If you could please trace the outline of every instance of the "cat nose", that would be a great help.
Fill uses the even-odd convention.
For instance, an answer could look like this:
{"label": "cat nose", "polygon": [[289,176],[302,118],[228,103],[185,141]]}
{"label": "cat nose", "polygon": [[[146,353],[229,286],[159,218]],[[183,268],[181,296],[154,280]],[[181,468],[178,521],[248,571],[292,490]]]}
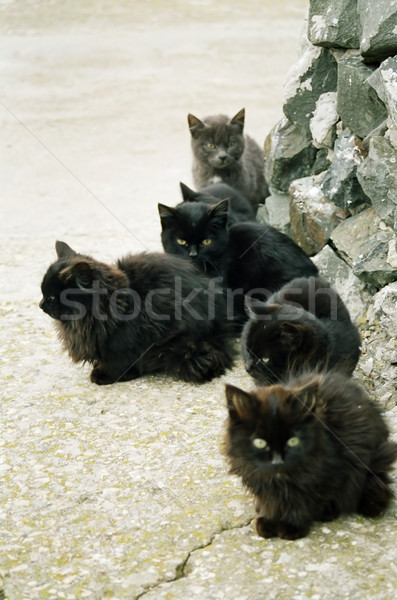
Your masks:
{"label": "cat nose", "polygon": [[245,362],[245,369],[250,375],[253,370],[255,362],[254,359],[250,358],[247,358]]}
{"label": "cat nose", "polygon": [[284,462],[282,456],[277,452],[273,452],[272,459],[272,464],[275,465],[281,464]]}
{"label": "cat nose", "polygon": [[225,154],[220,154],[218,157],[221,162],[225,162],[227,158],[227,155]]}
{"label": "cat nose", "polygon": [[188,256],[193,258],[198,256],[197,246],[191,246],[189,250]]}

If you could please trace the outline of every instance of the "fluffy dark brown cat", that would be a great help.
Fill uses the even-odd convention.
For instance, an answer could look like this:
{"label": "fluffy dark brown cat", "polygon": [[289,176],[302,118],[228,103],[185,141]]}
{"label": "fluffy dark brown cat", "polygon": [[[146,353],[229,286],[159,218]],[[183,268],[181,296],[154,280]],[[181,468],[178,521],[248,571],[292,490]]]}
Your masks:
{"label": "fluffy dark brown cat", "polygon": [[286,384],[259,388],[249,393],[230,385],[225,386],[229,414],[225,442],[225,450],[230,466],[230,472],[241,477],[243,484],[255,495],[257,512],[256,529],[258,534],[266,538],[275,537],[296,539],[307,535],[314,521],[328,521],[344,513],[359,513],[368,517],[376,517],[387,507],[392,497],[389,472],[397,455],[397,445],[389,440],[389,431],[378,409],[361,386],[340,373],[310,374],[290,381]]}
{"label": "fluffy dark brown cat", "polygon": [[318,277],[294,278],[264,302],[246,297],[250,318],[244,327],[242,338],[242,353],[246,370],[256,379],[259,384],[276,382],[283,379],[292,373],[297,373],[313,368],[324,370],[337,369],[348,375],[352,374],[359,359],[361,339],[358,330],[352,322],[348,311],[341,298],[328,282]]}
{"label": "fluffy dark brown cat", "polygon": [[49,268],[41,284],[43,296],[39,306],[55,320],[60,338],[74,362],[87,362],[93,365],[91,380],[99,385],[134,379],[145,373],[162,372],[186,381],[201,383],[224,373],[233,363],[234,350],[229,323],[226,319],[226,304],[223,292],[187,262],[176,257],[153,253],[144,253],[126,256],[114,265],[108,265],[76,252],[63,242],[56,242],[56,249],[58,258]]}
{"label": "fluffy dark brown cat", "polygon": [[264,155],[258,144],[250,137],[244,134],[245,110],[241,109],[232,119],[224,115],[217,115],[209,116],[201,120],[191,114],[188,115],[188,123],[192,138],[193,164],[193,177],[195,185],[199,189],[213,183],[223,182],[237,189],[248,199],[255,211],[259,204],[264,202],[268,192],[264,177]]}

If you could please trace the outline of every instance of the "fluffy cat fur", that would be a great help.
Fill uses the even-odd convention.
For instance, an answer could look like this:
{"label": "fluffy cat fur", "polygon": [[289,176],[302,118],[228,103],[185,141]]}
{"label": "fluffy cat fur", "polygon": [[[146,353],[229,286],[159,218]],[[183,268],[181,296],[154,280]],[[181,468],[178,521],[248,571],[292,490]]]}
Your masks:
{"label": "fluffy cat fur", "polygon": [[229,415],[226,428],[225,449],[231,473],[239,476],[244,484],[255,496],[257,513],[256,528],[258,534],[264,538],[277,537],[293,540],[307,535],[314,521],[329,521],[344,513],[359,513],[367,517],[376,517],[387,507],[393,495],[390,485],[389,471],[397,455],[397,445],[389,440],[389,431],[378,409],[361,386],[340,373],[310,374],[290,381],[286,384],[259,388],[249,393],[230,385],[225,386]]}
{"label": "fluffy cat fur", "polygon": [[230,328],[226,318],[226,304],[222,290],[210,289],[210,281],[187,262],[178,258],[154,253],[144,253],[126,256],[114,265],[108,265],[76,252],[63,242],[56,242],[57,260],[49,268],[42,281],[43,298],[40,303],[41,309],[55,319],[59,337],[74,362],[87,362],[93,365],[91,380],[98,384],[106,384],[133,379],[145,374],[159,371],[186,381],[201,383],[224,373],[232,365],[234,352]]}
{"label": "fluffy cat fur", "polygon": [[242,353],[246,370],[260,383],[273,383],[283,379],[293,372],[297,373],[312,368],[324,370],[337,369],[350,376],[354,370],[360,355],[360,334],[350,318],[349,312],[337,292],[333,290],[328,282],[318,277],[294,279],[269,298],[267,302],[246,298],[250,318],[244,327],[242,338]]}
{"label": "fluffy cat fur", "polygon": [[188,115],[188,122],[191,138],[193,157],[193,166],[192,170],[195,186],[199,189],[212,183],[223,182],[237,189],[248,199],[255,211],[259,204],[264,202],[268,192],[264,177],[264,155],[258,144],[250,137],[244,134],[245,109],[241,109],[232,119],[224,115],[212,115],[201,120],[191,114]]}
{"label": "fluffy cat fur", "polygon": [[226,287],[233,291],[234,313],[245,320],[244,295],[250,292],[257,297],[265,299],[293,278],[301,276],[306,277],[317,274],[317,267],[297,244],[290,238],[276,229],[265,224],[250,222],[228,225],[228,213],[225,201],[206,207],[202,202],[194,212],[181,205],[172,209],[161,204],[159,208],[162,227],[161,237],[164,250],[168,253],[189,259],[209,276],[222,278]]}

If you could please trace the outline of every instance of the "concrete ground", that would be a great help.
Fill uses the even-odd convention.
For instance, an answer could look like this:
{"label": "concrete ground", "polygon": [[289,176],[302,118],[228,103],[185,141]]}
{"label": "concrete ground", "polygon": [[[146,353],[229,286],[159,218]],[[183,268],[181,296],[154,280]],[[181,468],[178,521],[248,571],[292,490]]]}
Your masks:
{"label": "concrete ground", "polygon": [[[190,112],[200,117],[221,111],[231,116],[246,107],[246,129],[259,143],[281,116],[282,86],[289,68],[296,59],[307,1],[237,0],[114,1],[4,0],[0,2],[1,131],[2,175],[0,270],[1,349],[0,522],[0,597],[10,600],[63,599],[237,599],[352,599],[391,600],[397,593],[396,503],[380,520],[366,520],[355,516],[316,526],[307,538],[298,541],[264,540],[254,534],[252,501],[237,479],[230,476],[220,450],[225,416],[224,381],[249,389],[253,384],[240,363],[220,379],[200,387],[155,376],[104,388],[89,383],[89,367],[73,365],[60,348],[51,320],[38,307],[41,277],[55,257],[55,238],[99,259],[112,261],[126,252],[160,249],[157,201],[172,205],[179,201],[179,180],[192,185],[190,143],[185,116]],[[397,415],[388,415],[396,431]]]}

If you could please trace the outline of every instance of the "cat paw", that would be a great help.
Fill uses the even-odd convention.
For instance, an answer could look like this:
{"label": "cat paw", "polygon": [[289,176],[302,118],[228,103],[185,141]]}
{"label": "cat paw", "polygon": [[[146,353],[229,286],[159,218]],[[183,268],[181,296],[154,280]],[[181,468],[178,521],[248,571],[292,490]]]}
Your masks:
{"label": "cat paw", "polygon": [[257,517],[255,525],[257,534],[261,537],[265,538],[278,537],[278,522],[268,520],[263,517]]}
{"label": "cat paw", "polygon": [[278,528],[278,535],[281,539],[294,540],[304,537],[309,533],[310,527],[309,525],[306,525],[298,527],[294,525],[280,522]]}
{"label": "cat paw", "polygon": [[94,367],[91,372],[90,378],[92,382],[98,385],[108,385],[114,383],[114,379],[110,378],[101,367]]}
{"label": "cat paw", "polygon": [[298,527],[294,525],[282,522],[268,520],[263,517],[259,517],[256,521],[256,530],[258,535],[265,538],[278,537],[282,539],[295,540],[306,536],[310,529],[309,525]]}

